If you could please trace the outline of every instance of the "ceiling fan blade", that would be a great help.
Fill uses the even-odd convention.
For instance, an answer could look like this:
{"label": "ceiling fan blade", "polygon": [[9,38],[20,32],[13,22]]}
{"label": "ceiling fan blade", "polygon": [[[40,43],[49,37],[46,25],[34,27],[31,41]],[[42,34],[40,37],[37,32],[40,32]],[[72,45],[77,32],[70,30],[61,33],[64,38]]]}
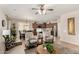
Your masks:
{"label": "ceiling fan blade", "polygon": [[34,14],[37,15],[39,13],[37,12]]}
{"label": "ceiling fan blade", "polygon": [[39,10],[36,8],[32,8],[32,10]]}
{"label": "ceiling fan blade", "polygon": [[53,11],[55,9],[46,9],[49,11]]}
{"label": "ceiling fan blade", "polygon": [[44,6],[46,4],[39,4],[36,6]]}

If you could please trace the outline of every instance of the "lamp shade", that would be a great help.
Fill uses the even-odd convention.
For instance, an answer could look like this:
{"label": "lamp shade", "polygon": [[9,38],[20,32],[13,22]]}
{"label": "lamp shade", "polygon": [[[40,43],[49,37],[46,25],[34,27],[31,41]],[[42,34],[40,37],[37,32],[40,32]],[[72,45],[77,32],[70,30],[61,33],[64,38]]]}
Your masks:
{"label": "lamp shade", "polygon": [[10,35],[10,30],[3,30],[2,35]]}

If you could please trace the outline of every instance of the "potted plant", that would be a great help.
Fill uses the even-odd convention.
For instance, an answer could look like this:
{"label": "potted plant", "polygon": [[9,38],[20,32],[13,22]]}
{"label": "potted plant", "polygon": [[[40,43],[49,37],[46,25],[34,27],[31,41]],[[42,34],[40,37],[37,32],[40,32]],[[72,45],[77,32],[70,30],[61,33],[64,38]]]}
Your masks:
{"label": "potted plant", "polygon": [[16,40],[16,29],[15,24],[12,24],[11,31],[10,29],[11,33],[10,31],[11,37],[12,39]]}
{"label": "potted plant", "polygon": [[45,43],[43,46],[46,50],[47,48],[47,50],[50,54],[55,53],[55,50],[53,44],[49,43]]}

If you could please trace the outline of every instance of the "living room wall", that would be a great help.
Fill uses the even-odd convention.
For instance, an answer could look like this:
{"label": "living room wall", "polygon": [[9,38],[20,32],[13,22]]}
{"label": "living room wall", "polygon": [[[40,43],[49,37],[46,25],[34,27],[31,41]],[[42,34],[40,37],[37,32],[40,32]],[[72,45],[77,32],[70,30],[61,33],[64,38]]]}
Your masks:
{"label": "living room wall", "polygon": [[[74,44],[79,45],[79,10],[77,11],[70,12],[62,15],[61,16],[59,20],[58,18],[58,34],[60,38],[60,40]],[[69,35],[68,32],[68,22],[67,24],[68,20],[67,22],[68,18],[71,18],[69,17],[74,17],[75,19],[75,35]]]}
{"label": "living room wall", "polygon": [[[7,29],[7,21],[5,17],[5,15],[1,9],[0,10],[0,35],[2,35],[2,31],[5,29]],[[2,25],[2,20],[6,21],[4,22],[5,24],[4,28]]]}
{"label": "living room wall", "polygon": [[[7,22],[4,14],[0,8],[0,54],[3,54],[5,51],[5,47],[4,43],[5,41],[2,37],[2,31],[5,29],[7,29]],[[5,24],[4,28],[2,25],[2,20],[6,21],[4,22]]]}

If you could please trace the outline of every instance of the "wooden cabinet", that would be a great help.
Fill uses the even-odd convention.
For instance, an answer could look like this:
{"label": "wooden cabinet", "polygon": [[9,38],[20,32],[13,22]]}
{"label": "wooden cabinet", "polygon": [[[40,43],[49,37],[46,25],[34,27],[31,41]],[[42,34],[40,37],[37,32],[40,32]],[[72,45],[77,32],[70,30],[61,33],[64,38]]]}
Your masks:
{"label": "wooden cabinet", "polygon": [[33,29],[34,28],[37,28],[38,26],[38,24],[36,22],[32,24]]}
{"label": "wooden cabinet", "polygon": [[[56,26],[56,35],[54,36],[57,36],[58,35],[57,30],[58,32],[58,28],[57,23],[50,23],[46,24],[48,23],[37,24],[35,21],[35,24],[34,22],[32,26],[34,29],[34,35],[37,35],[36,28],[54,28],[52,27]],[[54,35],[52,30],[51,35]]]}
{"label": "wooden cabinet", "polygon": [[37,24],[36,22],[32,24],[32,27],[35,28],[46,28],[46,23],[41,24]]}
{"label": "wooden cabinet", "polygon": [[36,35],[37,35],[36,29],[34,29],[33,34]]}
{"label": "wooden cabinet", "polygon": [[55,25],[57,25],[57,23],[51,23],[47,24],[45,23],[41,24],[37,24],[36,22],[32,24],[32,27],[35,28],[51,28]]}

